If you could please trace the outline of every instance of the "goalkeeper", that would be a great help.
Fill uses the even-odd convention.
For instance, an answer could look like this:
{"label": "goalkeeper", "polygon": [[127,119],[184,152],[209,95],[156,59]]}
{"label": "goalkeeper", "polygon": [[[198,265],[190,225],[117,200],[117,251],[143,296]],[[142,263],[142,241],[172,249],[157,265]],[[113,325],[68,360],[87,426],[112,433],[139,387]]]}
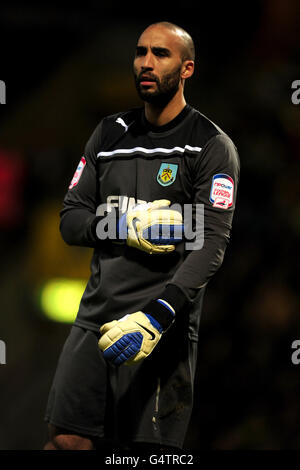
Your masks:
{"label": "goalkeeper", "polygon": [[[92,247],[91,274],[81,300],[78,312],[62,351],[49,395],[45,418],[49,425],[50,438],[44,449],[97,449],[109,442],[131,449],[135,445],[151,446],[166,450],[183,448],[192,411],[199,325],[205,287],[222,263],[232,224],[239,174],[239,158],[232,140],[217,126],[184,100],[184,84],[194,73],[194,44],[189,34],[174,24],[163,22],[150,25],[138,39],[133,67],[136,89],[143,103],[142,107],[103,118],[88,141],[64,200],[60,228],[64,241],[71,245]],[[204,228],[197,225],[197,211],[200,206],[204,212]],[[194,233],[194,242],[187,243],[187,227]],[[192,207],[190,220],[186,220],[184,207]],[[204,243],[195,243],[204,232]]]}

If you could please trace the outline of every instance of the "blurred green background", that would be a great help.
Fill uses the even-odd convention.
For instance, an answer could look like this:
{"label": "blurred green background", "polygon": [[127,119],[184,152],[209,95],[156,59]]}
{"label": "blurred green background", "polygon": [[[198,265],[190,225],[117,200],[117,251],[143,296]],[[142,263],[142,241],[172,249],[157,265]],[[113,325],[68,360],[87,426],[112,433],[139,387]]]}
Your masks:
{"label": "blurred green background", "polygon": [[248,4],[225,2],[214,4],[185,2],[179,6],[166,2],[158,6],[152,2],[133,6],[117,1],[110,7],[88,0],[79,6],[68,7],[60,3],[46,1],[41,4],[2,1],[0,8],[0,38],[1,42],[0,77],[6,84],[6,104],[0,107],[0,227],[1,233],[0,310],[0,339],[6,343],[6,364],[0,364],[0,450],[41,449],[47,439],[46,428],[43,418],[48,394],[60,351],[70,328],[69,324],[52,320],[44,315],[41,302],[41,288],[52,279],[88,280],[91,250],[64,245],[58,230],[59,216],[63,198],[88,138],[102,117],[141,104],[136,95],[132,74],[132,61],[137,38],[149,23],[166,20],[178,24],[191,33],[196,45],[196,68],[194,77],[186,84],[186,100],[219,125],[235,142],[241,158],[241,177],[231,242],[221,269],[211,282],[206,294],[200,331],[199,358],[196,380],[194,412],[186,440],[186,448],[192,450],[231,449],[300,449],[300,393],[299,365],[292,363],[292,342],[300,338],[299,252],[300,218],[299,176],[300,172],[300,106],[292,103],[292,82],[300,78],[299,1],[256,0]]}

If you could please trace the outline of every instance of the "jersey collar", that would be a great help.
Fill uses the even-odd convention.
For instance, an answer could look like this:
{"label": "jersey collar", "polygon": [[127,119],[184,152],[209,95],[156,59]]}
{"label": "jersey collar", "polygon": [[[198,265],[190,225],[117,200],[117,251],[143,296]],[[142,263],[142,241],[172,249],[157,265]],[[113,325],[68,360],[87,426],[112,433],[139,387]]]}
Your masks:
{"label": "jersey collar", "polygon": [[189,112],[191,108],[190,105],[186,104],[185,106],[179,114],[172,120],[166,124],[161,126],[155,126],[150,123],[146,118],[144,109],[143,108],[142,117],[142,126],[148,131],[155,133],[160,133],[168,131],[174,128],[180,123],[181,123]]}

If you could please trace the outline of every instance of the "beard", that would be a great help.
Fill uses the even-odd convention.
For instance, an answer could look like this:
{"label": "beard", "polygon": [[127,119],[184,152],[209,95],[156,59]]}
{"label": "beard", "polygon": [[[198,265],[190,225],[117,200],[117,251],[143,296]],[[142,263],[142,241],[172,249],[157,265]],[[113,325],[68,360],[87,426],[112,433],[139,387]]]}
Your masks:
{"label": "beard", "polygon": [[[139,76],[134,71],[135,85],[139,96],[142,100],[154,105],[161,106],[165,106],[174,96],[178,90],[180,82],[181,66],[172,72],[163,76],[161,80],[156,77],[150,73],[146,72],[141,72]],[[154,91],[148,90],[143,88],[140,84],[140,76],[144,73],[151,77],[156,83],[156,90]]]}

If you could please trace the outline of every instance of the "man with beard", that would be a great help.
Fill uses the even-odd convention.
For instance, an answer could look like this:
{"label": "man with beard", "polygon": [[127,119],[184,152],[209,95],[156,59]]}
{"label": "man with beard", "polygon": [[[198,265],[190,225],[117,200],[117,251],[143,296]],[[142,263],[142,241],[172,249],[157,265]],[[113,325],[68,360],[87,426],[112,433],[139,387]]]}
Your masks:
{"label": "man with beard", "polygon": [[[186,103],[184,96],[184,83],[194,72],[194,44],[189,34],[180,27],[167,22],[151,24],[139,37],[134,60],[134,74],[137,91],[144,103],[143,107],[106,117],[99,124],[89,140],[64,200],[60,229],[67,244],[94,247],[91,265],[91,275],[82,298],[77,316],[63,349],[49,396],[46,414],[51,438],[45,449],[97,449],[109,441],[131,450],[138,444],[170,452],[183,447],[193,405],[193,386],[196,366],[198,331],[205,287],[222,263],[231,230],[239,173],[239,160],[235,146],[227,135],[206,117]],[[198,223],[198,214],[204,215],[204,226]],[[184,211],[187,207],[191,208],[189,221]]]}

